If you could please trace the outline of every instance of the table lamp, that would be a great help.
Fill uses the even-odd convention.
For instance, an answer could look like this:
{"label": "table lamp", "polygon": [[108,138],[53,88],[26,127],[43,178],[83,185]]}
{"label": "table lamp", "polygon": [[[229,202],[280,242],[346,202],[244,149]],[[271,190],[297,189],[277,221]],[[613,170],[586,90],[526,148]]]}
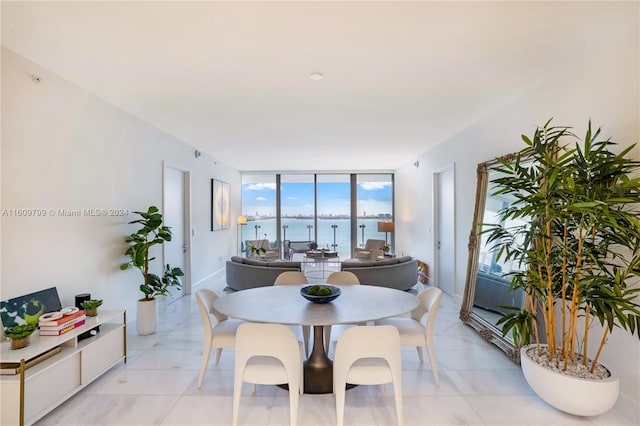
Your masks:
{"label": "table lamp", "polygon": [[241,249],[240,236],[241,232],[240,231],[240,227],[247,224],[247,217],[243,215],[239,215],[237,219],[237,226],[238,230],[237,234],[237,245],[239,254],[241,257]]}
{"label": "table lamp", "polygon": [[378,232],[384,232],[385,234],[385,246],[389,247],[388,246],[388,241],[387,237],[389,232],[394,232],[394,222],[378,222]]}

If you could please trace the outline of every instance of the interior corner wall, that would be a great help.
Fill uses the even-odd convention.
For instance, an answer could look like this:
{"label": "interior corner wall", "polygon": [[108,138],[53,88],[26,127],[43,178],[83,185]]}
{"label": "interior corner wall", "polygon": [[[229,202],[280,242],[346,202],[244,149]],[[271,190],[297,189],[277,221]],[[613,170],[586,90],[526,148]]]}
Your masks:
{"label": "interior corner wall", "polygon": [[[396,239],[398,247],[433,266],[434,259],[433,220],[433,172],[455,162],[455,296],[461,298],[464,292],[468,250],[468,241],[473,221],[477,164],[520,149],[524,146],[520,134],[532,135],[535,129],[553,117],[553,124],[572,126],[575,134],[583,139],[589,118],[593,120],[593,127],[602,127],[602,136],[608,137],[624,146],[640,141],[640,38],[636,15],[636,24],[627,31],[615,34],[618,39],[606,39],[596,46],[589,46],[579,60],[560,64],[556,79],[540,83],[534,90],[506,103],[486,116],[479,119],[398,169],[395,175],[396,207]],[[640,380],[640,340],[623,331],[614,330],[600,360],[621,376],[621,396],[619,403],[625,412],[639,422]],[[640,149],[636,148],[631,155],[640,160]],[[417,169],[413,164],[416,160],[420,162]],[[416,188],[421,192],[420,196],[415,196]]]}
{"label": "interior corner wall", "polygon": [[[145,210],[152,204],[162,208],[163,188],[163,161],[191,172],[191,228],[196,231],[191,241],[192,285],[201,282],[223,268],[225,260],[235,253],[235,228],[210,232],[210,180],[214,178],[229,182],[232,189],[231,218],[240,210],[240,172],[204,154],[196,160],[193,147],[101,99],[3,47],[2,54],[2,201],[2,264],[0,294],[2,300],[53,286],[57,287],[63,306],[73,305],[75,294],[89,292],[94,297],[104,299],[105,308],[125,308],[134,318],[136,301],[142,294],[139,290],[141,275],[137,270],[119,271],[119,265],[126,261],[124,237],[138,229],[127,223],[136,217],[130,212]],[[126,216],[87,216],[83,209],[123,209],[129,212]],[[159,273],[162,262],[162,251],[158,250],[154,272]],[[42,81],[35,85],[31,80],[31,74],[38,74]]]}

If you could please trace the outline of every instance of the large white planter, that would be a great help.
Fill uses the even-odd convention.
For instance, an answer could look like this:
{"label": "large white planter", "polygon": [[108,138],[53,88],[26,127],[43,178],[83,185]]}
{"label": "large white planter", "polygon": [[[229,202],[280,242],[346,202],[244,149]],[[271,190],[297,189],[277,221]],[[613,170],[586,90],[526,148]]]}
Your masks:
{"label": "large white planter", "polygon": [[612,373],[608,378],[599,380],[578,378],[564,375],[553,371],[538,364],[526,354],[527,349],[536,345],[521,347],[521,366],[525,379],[538,396],[557,409],[577,416],[595,416],[605,413],[613,407],[618,397],[619,391],[619,378]]}
{"label": "large white planter", "polygon": [[147,335],[155,333],[158,324],[157,303],[157,299],[147,300],[142,299],[138,300],[137,307],[136,326],[139,335]]}

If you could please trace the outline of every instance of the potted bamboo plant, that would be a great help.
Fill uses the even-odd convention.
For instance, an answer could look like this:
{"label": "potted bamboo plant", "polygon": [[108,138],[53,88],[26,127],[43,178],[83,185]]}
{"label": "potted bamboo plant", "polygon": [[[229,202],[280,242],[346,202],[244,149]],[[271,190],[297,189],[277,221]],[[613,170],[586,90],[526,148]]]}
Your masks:
{"label": "potted bamboo plant", "polygon": [[120,270],[126,270],[133,267],[141,272],[143,281],[139,288],[143,295],[138,301],[136,323],[139,335],[153,334],[157,327],[157,296],[166,296],[171,286],[180,289],[181,284],[180,279],[184,274],[181,268],[165,265],[163,272],[161,277],[150,272],[150,264],[156,257],[150,257],[150,249],[155,246],[171,240],[172,236],[170,227],[162,225],[163,221],[162,215],[155,206],[150,206],[146,212],[133,212],[141,217],[128,223],[141,225],[141,229],[125,238],[129,246],[124,255],[129,256],[129,261],[121,265]]}
{"label": "potted bamboo plant", "polygon": [[607,411],[614,405],[618,395],[619,381],[617,376],[598,362],[611,330],[617,327],[640,336],[640,307],[637,296],[640,289],[632,286],[640,274],[640,163],[628,157],[634,145],[613,153],[614,142],[599,138],[600,130],[593,132],[590,121],[584,140],[580,141],[567,127],[551,126],[550,121],[536,130],[532,138],[522,137],[526,145],[511,162],[498,159],[500,177],[493,180],[497,193],[510,195],[515,201],[499,212],[499,223],[488,227],[489,240],[498,252],[498,258],[520,264],[520,270],[511,273],[511,290],[522,289],[526,295],[523,309],[501,318],[504,334],[513,333],[522,346],[520,353],[524,376],[537,394],[555,407],[575,415],[597,415]]}

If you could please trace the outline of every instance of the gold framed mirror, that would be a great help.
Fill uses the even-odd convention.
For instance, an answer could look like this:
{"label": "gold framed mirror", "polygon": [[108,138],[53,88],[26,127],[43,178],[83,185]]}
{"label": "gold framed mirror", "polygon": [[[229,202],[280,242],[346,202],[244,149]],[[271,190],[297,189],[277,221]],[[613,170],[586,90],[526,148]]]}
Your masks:
{"label": "gold framed mirror", "polygon": [[[503,337],[501,327],[495,323],[504,315],[513,312],[504,306],[522,306],[524,295],[523,290],[513,291],[509,290],[510,279],[506,274],[522,266],[497,261],[497,255],[486,243],[487,237],[482,234],[482,225],[495,223],[498,211],[510,203],[509,199],[502,195],[495,195],[490,183],[499,173],[493,168],[500,163],[495,159],[477,165],[477,185],[473,220],[468,245],[468,259],[465,290],[460,312],[460,319],[479,332],[483,338],[499,347],[515,362],[519,362],[519,352],[510,336]],[[515,154],[510,154],[500,158],[505,161],[510,162],[515,160]]]}

